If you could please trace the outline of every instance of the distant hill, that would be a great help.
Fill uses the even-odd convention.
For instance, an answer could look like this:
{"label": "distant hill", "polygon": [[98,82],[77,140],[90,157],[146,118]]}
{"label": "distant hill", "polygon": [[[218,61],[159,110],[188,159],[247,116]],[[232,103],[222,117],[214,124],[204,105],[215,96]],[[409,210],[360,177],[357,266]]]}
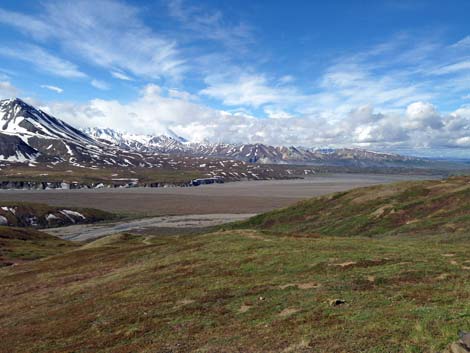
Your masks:
{"label": "distant hill", "polygon": [[288,234],[294,234],[304,236],[319,236],[323,235],[344,236],[374,236],[399,234],[414,235],[447,234],[461,233],[470,230],[470,177],[455,177],[444,180],[405,182],[361,188],[303,201],[291,207],[274,211],[256,216],[244,222],[235,224],[233,228],[253,228]]}

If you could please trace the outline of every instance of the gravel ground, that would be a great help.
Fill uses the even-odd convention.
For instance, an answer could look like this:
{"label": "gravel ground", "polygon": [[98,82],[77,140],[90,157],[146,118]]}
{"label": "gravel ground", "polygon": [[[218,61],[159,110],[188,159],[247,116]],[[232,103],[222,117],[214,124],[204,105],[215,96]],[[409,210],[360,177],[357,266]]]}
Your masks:
{"label": "gravel ground", "polygon": [[144,216],[210,214],[259,213],[287,206],[299,200],[362,186],[405,180],[431,178],[420,176],[340,174],[311,177],[307,179],[294,180],[249,181],[185,188],[177,187],[169,188],[98,189],[94,190],[54,190],[38,191],[16,190],[0,190],[0,201],[24,201],[45,203],[56,206],[75,207],[91,207],[117,213]]}

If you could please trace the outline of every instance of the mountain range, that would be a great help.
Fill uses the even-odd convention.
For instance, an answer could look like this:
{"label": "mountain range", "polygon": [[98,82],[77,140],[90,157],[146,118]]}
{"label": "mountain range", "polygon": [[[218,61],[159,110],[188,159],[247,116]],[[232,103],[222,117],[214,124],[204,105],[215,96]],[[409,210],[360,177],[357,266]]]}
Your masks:
{"label": "mountain range", "polygon": [[155,166],[154,156],[170,155],[181,156],[219,158],[243,161],[248,163],[273,164],[322,165],[368,167],[372,166],[401,167],[409,165],[417,166],[426,162],[422,159],[394,154],[380,153],[355,148],[321,149],[290,146],[274,146],[258,143],[254,144],[200,143],[191,142],[175,134],[170,129],[168,134],[157,136],[132,134],[107,128],[88,128],[80,130],[16,98],[0,101],[0,161],[36,163],[44,161],[51,163],[68,163],[79,166],[100,165],[125,165]]}
{"label": "mountain range", "polygon": [[191,142],[175,134],[154,136],[131,134],[114,130],[109,128],[86,128],[81,131],[86,134],[101,142],[117,146],[127,151],[137,151],[145,153],[201,156],[219,158],[227,158],[241,160],[250,163],[270,164],[331,165],[347,165],[364,166],[386,164],[390,166],[395,164],[400,166],[404,163],[421,161],[422,159],[394,154],[380,153],[356,148],[322,149],[306,148],[291,146],[274,146],[260,143],[246,144],[212,143],[208,142],[200,143]]}

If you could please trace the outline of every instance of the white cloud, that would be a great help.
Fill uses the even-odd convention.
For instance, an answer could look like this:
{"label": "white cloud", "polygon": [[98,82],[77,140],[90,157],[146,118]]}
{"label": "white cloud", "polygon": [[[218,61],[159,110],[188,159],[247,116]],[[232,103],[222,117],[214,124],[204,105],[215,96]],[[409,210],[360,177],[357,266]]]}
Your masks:
{"label": "white cloud", "polygon": [[8,81],[0,81],[0,99],[6,99],[15,97],[19,95],[19,90],[15,87]]}
{"label": "white cloud", "polygon": [[284,75],[286,76],[282,76],[279,80],[280,83],[285,84],[293,82],[296,79],[291,75]]}
{"label": "white cloud", "polygon": [[264,75],[258,74],[251,75],[247,74],[238,75],[235,73],[228,73],[230,74],[208,76],[205,81],[208,87],[200,91],[201,94],[221,100],[225,105],[234,106],[251,106],[256,108],[266,104],[287,104],[297,102],[304,97],[293,88],[284,86],[280,87],[276,87],[270,83]]}
{"label": "white cloud", "polygon": [[50,1],[43,3],[42,12],[36,16],[29,16],[14,12],[3,10],[0,16],[0,21],[12,26],[42,42],[55,42],[67,53],[76,55],[95,65],[115,71],[123,70],[128,71],[137,76],[155,79],[163,77],[173,79],[178,79],[184,71],[184,60],[181,59],[175,42],[155,33],[139,19],[139,10],[122,2],[111,0],[103,0],[99,1],[85,0],[77,1],[65,0],[60,2]]}
{"label": "white cloud", "polygon": [[470,60],[466,60],[455,63],[443,66],[433,71],[432,73],[437,75],[448,74],[457,72],[462,71],[466,71],[466,70],[470,71]]}
{"label": "white cloud", "polygon": [[116,71],[112,71],[111,74],[113,77],[121,80],[128,81],[133,81],[133,79],[127,75],[121,72]]}
{"label": "white cloud", "polygon": [[90,82],[92,86],[101,90],[107,90],[109,89],[109,85],[105,82],[98,80],[94,79]]}
{"label": "white cloud", "polygon": [[470,48],[470,35],[468,35],[452,45],[451,46],[451,47],[461,49]]}
{"label": "white cloud", "polygon": [[170,16],[178,20],[187,31],[187,35],[213,41],[217,41],[232,49],[240,50],[244,50],[247,44],[251,44],[253,40],[252,28],[243,22],[233,23],[229,23],[232,18],[223,16],[222,12],[195,5],[182,0],[169,0],[168,7]]}
{"label": "white cloud", "polygon": [[442,127],[442,119],[440,115],[435,106],[429,103],[423,102],[416,102],[409,105],[406,110],[406,116],[408,119],[406,122],[406,126],[413,128],[420,129],[424,129],[429,128],[434,129],[438,129]]}
{"label": "white cloud", "polygon": [[384,149],[457,148],[466,146],[470,132],[470,109],[463,107],[450,114],[442,114],[430,103],[415,101],[402,110],[376,112],[371,105],[362,106],[340,115],[333,113],[312,114],[294,117],[281,111],[269,111],[270,106],[265,107],[271,116],[261,119],[242,113],[231,113],[213,109],[188,99],[184,94],[176,96],[158,85],[147,85],[141,91],[140,98],[125,104],[112,100],[95,99],[85,104],[73,104],[57,103],[44,107],[59,117],[82,127],[89,126],[110,127],[135,133],[152,134],[164,134],[170,129],[176,133],[193,141],[232,142],[252,143],[259,142],[278,145],[327,146],[337,147],[352,146],[366,147],[372,149]]}
{"label": "white cloud", "polygon": [[34,18],[34,17],[2,9],[0,9],[0,22],[17,28],[22,32],[26,34],[30,34],[37,39],[43,39],[49,36],[51,29],[49,25],[41,20]]}
{"label": "white cloud", "polygon": [[57,76],[68,78],[83,78],[87,76],[78,69],[76,65],[68,61],[62,59],[47,52],[38,46],[25,44],[23,45],[15,45],[15,48],[11,47],[0,47],[0,55],[12,58],[30,63],[38,70]]}
{"label": "white cloud", "polygon": [[41,85],[41,87],[55,92],[60,94],[61,93],[63,92],[63,89],[59,87],[51,85]]}

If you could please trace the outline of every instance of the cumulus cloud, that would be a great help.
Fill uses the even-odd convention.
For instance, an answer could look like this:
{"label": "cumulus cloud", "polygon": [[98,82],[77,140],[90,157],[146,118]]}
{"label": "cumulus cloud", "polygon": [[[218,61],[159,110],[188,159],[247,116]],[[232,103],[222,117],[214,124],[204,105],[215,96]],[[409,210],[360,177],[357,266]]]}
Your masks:
{"label": "cumulus cloud", "polygon": [[442,119],[435,106],[429,103],[421,102],[416,102],[409,105],[406,110],[406,126],[415,129],[425,129],[429,128],[434,129],[438,129],[443,126]]}
{"label": "cumulus cloud", "polygon": [[165,134],[170,129],[176,133],[193,141],[231,142],[238,143],[266,143],[276,145],[297,145],[309,147],[325,146],[340,147],[358,146],[373,149],[405,149],[463,147],[468,146],[470,134],[470,109],[463,107],[449,114],[440,113],[432,104],[424,102],[413,102],[401,111],[378,112],[370,105],[361,106],[342,115],[314,114],[295,117],[278,112],[269,117],[261,119],[242,113],[232,113],[211,108],[187,98],[183,93],[176,95],[168,90],[156,85],[148,85],[143,87],[137,99],[125,104],[112,100],[95,99],[85,104],[57,103],[42,107],[53,114],[81,127],[92,126],[107,127],[144,134]]}

